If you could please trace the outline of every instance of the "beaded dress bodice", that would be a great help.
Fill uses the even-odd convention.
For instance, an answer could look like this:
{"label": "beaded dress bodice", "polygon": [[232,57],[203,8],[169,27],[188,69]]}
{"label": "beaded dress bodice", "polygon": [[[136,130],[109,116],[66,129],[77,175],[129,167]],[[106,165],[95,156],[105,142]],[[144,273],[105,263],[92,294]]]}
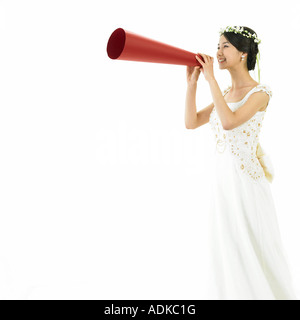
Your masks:
{"label": "beaded dress bodice", "polygon": [[[239,126],[231,130],[227,130],[223,129],[220,119],[215,108],[213,108],[209,119],[216,143],[216,152],[220,153],[229,152],[235,161],[239,169],[254,180],[259,180],[265,176],[264,171],[256,155],[257,148],[259,141],[259,135],[266,110],[257,112],[251,119]],[[260,84],[251,90],[241,101],[233,103],[226,103],[232,111],[235,111],[244,104],[252,93],[260,91],[266,92],[272,98],[272,92],[268,86]],[[228,87],[223,93],[224,97],[231,87]]]}

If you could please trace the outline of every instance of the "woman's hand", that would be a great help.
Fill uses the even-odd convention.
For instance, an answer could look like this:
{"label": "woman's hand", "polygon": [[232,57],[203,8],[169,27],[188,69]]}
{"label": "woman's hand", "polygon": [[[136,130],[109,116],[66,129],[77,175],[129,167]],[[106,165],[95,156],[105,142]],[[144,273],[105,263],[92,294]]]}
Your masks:
{"label": "woman's hand", "polygon": [[202,66],[200,70],[204,73],[204,76],[207,81],[213,80],[215,79],[214,74],[213,68],[214,58],[208,55],[197,53],[203,57],[204,61],[202,61],[197,55],[196,58]]}
{"label": "woman's hand", "polygon": [[201,72],[200,70],[201,66],[187,66],[187,83],[189,84],[193,84],[197,83],[198,80]]}

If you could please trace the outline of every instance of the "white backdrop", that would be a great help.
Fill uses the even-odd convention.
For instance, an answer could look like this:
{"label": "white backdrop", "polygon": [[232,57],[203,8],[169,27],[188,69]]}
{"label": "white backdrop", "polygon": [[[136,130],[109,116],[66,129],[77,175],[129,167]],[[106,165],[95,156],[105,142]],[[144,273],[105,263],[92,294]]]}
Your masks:
{"label": "white backdrop", "polygon": [[[211,162],[215,146],[209,125],[193,130],[186,130],[184,123],[186,84],[186,67],[181,66],[110,60],[106,53],[107,41],[112,32],[119,27],[190,51],[216,55],[220,28],[229,25],[245,25],[255,30],[261,40],[261,81],[272,88],[273,96],[265,118],[260,140],[274,164],[275,178],[272,187],[283,239],[298,292],[300,288],[299,218],[298,184],[299,178],[299,78],[299,0],[286,0],[284,5],[275,1],[187,1],[59,0],[0,0],[0,247],[0,299],[206,299],[207,219]],[[197,94],[198,111],[212,102],[209,86],[201,74]],[[222,90],[231,83],[229,71],[220,71],[215,58],[215,76]],[[257,79],[257,71],[251,75]]]}

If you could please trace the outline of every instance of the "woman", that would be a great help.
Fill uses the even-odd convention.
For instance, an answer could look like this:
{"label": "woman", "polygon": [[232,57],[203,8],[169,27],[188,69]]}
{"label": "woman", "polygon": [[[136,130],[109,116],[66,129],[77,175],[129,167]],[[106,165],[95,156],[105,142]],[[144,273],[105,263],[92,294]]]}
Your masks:
{"label": "woman", "polygon": [[[209,122],[212,128],[216,143],[215,160],[215,169],[212,173],[211,222],[211,229],[210,236],[213,279],[215,283],[215,293],[213,297],[223,300],[296,300],[288,267],[281,239],[275,208],[269,183],[273,180],[271,165],[266,165],[259,142],[259,135],[262,124],[272,93],[268,86],[259,84],[250,76],[249,71],[255,68],[260,40],[252,29],[238,26],[226,28],[220,31],[220,36],[217,57],[220,69],[230,71],[232,85],[222,93],[214,76],[213,68],[214,58],[201,53],[203,60],[196,56],[201,66],[195,67],[187,67],[187,88],[185,121],[187,129],[195,129]],[[197,113],[195,101],[198,77],[202,71],[209,84],[213,100],[212,104]]]}

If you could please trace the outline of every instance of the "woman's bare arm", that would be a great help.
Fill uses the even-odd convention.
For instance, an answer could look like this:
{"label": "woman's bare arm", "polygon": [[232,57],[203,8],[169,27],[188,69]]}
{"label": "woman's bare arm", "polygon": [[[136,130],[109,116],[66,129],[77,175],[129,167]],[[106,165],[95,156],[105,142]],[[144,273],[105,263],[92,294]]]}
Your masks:
{"label": "woman's bare arm", "polygon": [[186,96],[185,119],[185,125],[187,129],[191,129],[195,126],[197,119],[196,97],[197,86],[197,82],[189,84],[188,83]]}
{"label": "woman's bare arm", "polygon": [[195,84],[189,84],[187,88],[186,100],[185,119],[185,124],[187,129],[195,129],[209,122],[209,118],[214,106],[214,103],[211,103],[210,105],[203,109],[198,112],[197,113],[196,101],[196,97],[197,83],[193,83]]}

